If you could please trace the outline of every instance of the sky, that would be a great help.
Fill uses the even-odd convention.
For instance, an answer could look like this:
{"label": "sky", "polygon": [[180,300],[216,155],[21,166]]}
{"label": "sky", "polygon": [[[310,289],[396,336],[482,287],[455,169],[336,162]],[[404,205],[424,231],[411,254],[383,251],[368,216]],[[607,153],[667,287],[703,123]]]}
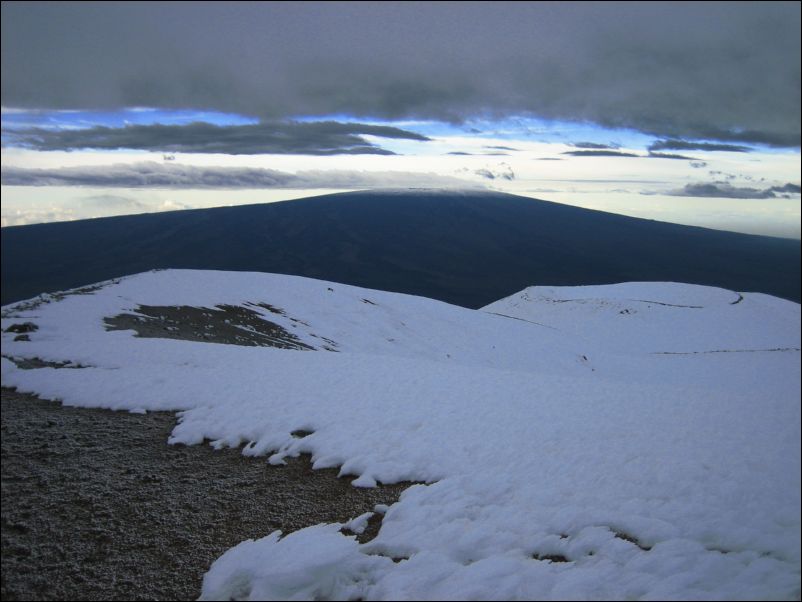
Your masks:
{"label": "sky", "polygon": [[158,3],[2,2],[2,226],[156,211],[265,202],[364,188],[484,188],[634,216],[736,231],[800,238],[800,4],[795,2],[684,3],[394,2]]}

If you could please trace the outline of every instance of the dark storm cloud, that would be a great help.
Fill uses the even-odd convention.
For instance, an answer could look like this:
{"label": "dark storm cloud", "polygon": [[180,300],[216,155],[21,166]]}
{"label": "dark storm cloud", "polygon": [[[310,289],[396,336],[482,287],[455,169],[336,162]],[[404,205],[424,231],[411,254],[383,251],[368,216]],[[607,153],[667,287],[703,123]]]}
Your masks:
{"label": "dark storm cloud", "polygon": [[742,152],[749,152],[751,149],[745,146],[737,145],[688,141],[684,140],[671,139],[667,140],[657,140],[648,147],[648,151],[673,150],[690,150],[713,151]]}
{"label": "dark storm cloud", "polygon": [[207,123],[193,123],[186,125],[136,125],[119,128],[97,127],[82,129],[57,130],[37,128],[4,132],[7,145],[43,150],[106,149],[132,149],[165,152],[243,154],[301,154],[322,155],[345,154],[394,154],[365,140],[359,135],[370,135],[388,138],[424,141],[429,139],[415,133],[392,127],[330,121],[305,123],[292,122],[229,126],[219,126]]}
{"label": "dark storm cloud", "polygon": [[693,137],[723,141],[744,142],[748,142],[754,144],[762,144],[774,147],[799,147],[802,141],[802,136],[799,131],[771,132],[766,132],[743,130],[728,131],[717,128],[707,127],[699,127]]}
{"label": "dark storm cloud", "polygon": [[641,157],[641,155],[626,152],[611,150],[579,150],[575,151],[566,151],[561,154],[583,157]]}
{"label": "dark storm cloud", "polygon": [[650,151],[648,155],[649,158],[657,158],[678,160],[682,160],[697,161],[696,158],[677,154],[656,152],[652,152]]}
{"label": "dark storm cloud", "polygon": [[82,186],[112,188],[226,189],[246,188],[250,189],[269,188],[294,189],[339,188],[428,187],[477,187],[475,183],[452,177],[429,173],[401,172],[373,172],[338,170],[311,170],[292,173],[269,169],[189,166],[172,163],[141,162],[133,164],[120,164],[104,166],[86,166],[45,169],[34,169],[2,166],[0,181],[5,186]]}
{"label": "dark storm cloud", "polygon": [[661,137],[799,146],[800,134],[800,4],[796,2],[646,2],[536,2],[419,3],[415,2],[128,3],[6,2],[2,4],[2,106],[38,108],[107,108],[125,106],[212,109],[269,119],[333,114],[390,119],[418,118],[460,121],[466,118],[532,114],[547,119],[563,119],[636,129]]}
{"label": "dark storm cloud", "polygon": [[735,187],[725,182],[715,182],[713,183],[700,183],[688,184],[681,189],[668,193],[674,196],[707,197],[714,197],[744,199],[769,199],[781,197],[786,197],[790,193],[800,193],[800,185],[789,183],[782,186],[774,186],[769,188],[761,189],[746,187]]}

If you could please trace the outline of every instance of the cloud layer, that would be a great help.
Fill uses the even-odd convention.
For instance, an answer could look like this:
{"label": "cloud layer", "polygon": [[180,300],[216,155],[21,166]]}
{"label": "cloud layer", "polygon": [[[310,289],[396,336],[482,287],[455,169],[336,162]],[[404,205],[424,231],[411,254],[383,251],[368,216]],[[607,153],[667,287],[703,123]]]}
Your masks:
{"label": "cloud layer", "polygon": [[676,154],[670,153],[654,152],[650,151],[647,157],[654,158],[670,159],[679,160],[688,160],[694,162],[698,161],[696,158],[683,155]]}
{"label": "cloud layer", "polygon": [[800,194],[800,185],[790,183],[780,186],[775,186],[763,189],[747,187],[735,187],[727,183],[715,182],[713,183],[698,183],[688,184],[681,189],[668,193],[674,196],[707,197],[712,197],[742,199],[769,199],[783,197],[788,198],[788,194]]}
{"label": "cloud layer", "polygon": [[751,150],[748,146],[716,143],[695,142],[673,139],[667,140],[659,140],[649,145],[648,150],[652,151],[671,150],[690,150],[713,151],[740,152],[748,152]]}
{"label": "cloud layer", "polygon": [[270,188],[293,189],[351,189],[407,187],[444,187],[457,188],[482,187],[477,183],[453,177],[429,173],[403,172],[374,172],[339,170],[312,170],[293,173],[270,169],[218,167],[203,167],[174,164],[162,164],[154,162],[142,162],[133,164],[119,164],[108,166],[88,166],[47,169],[33,169],[3,166],[0,179],[4,186],[80,186],[118,188],[211,189],[235,189],[240,188],[255,189]]}
{"label": "cloud layer", "polygon": [[473,170],[474,174],[486,179],[493,180],[497,179],[511,181],[515,179],[515,174],[510,165],[502,163],[494,167],[487,166],[479,169]]}
{"label": "cloud layer", "polygon": [[800,5],[796,2],[681,3],[520,3],[516,2],[434,3],[357,2],[251,3],[38,3],[6,2],[2,4],[2,105],[9,107],[56,108],[108,108],[125,106],[212,109],[273,120],[305,115],[343,115],[389,119],[430,118],[458,121],[473,116],[533,114],[544,118],[594,122],[606,126],[632,128],[663,137],[760,143],[778,146],[800,145]]}
{"label": "cloud layer", "polygon": [[585,149],[597,149],[595,150],[604,149],[615,149],[620,148],[616,145],[592,142],[578,142],[570,144],[576,148]]}
{"label": "cloud layer", "polygon": [[638,154],[613,150],[579,150],[575,151],[566,151],[561,154],[582,157],[641,157]]}
{"label": "cloud layer", "polygon": [[97,127],[82,129],[62,129],[58,130],[38,128],[10,131],[4,131],[8,144],[44,151],[86,149],[133,149],[164,152],[242,154],[299,154],[322,155],[345,154],[394,154],[367,141],[362,135],[421,141],[429,140],[424,136],[395,127],[327,121],[303,123],[293,122],[222,126],[205,123],[193,123],[185,125],[136,125],[119,128]]}

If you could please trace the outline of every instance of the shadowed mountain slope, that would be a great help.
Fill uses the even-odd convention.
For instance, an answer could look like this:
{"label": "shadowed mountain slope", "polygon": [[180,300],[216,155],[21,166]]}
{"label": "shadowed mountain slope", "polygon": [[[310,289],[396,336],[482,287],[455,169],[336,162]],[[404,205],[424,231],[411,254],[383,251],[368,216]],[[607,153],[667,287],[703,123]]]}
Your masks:
{"label": "shadowed mountain slope", "polygon": [[267,204],[150,214],[2,228],[2,304],[155,268],[188,268],[269,272],[300,275],[366,287],[425,296],[476,309],[531,285],[580,285],[638,281],[672,281],[711,285],[739,291],[762,292],[800,302],[800,241],[734,233],[644,220],[494,192],[364,191]]}

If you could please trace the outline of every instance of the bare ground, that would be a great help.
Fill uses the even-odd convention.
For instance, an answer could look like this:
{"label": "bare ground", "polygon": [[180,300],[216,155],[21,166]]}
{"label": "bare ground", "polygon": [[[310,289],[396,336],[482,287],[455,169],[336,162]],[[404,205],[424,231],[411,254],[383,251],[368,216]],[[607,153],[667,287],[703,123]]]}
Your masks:
{"label": "bare ground", "polygon": [[337,478],[337,469],[313,471],[308,458],[302,457],[281,468],[268,465],[264,458],[244,458],[239,449],[214,450],[209,446],[170,446],[165,442],[176,421],[172,413],[134,414],[95,409],[69,408],[3,387],[2,392],[2,572],[0,596],[4,600],[40,599],[89,600],[196,599],[200,594],[202,578],[212,562],[226,550],[244,540],[262,537],[279,528],[285,533],[322,522],[342,522],[373,509],[376,504],[393,504],[408,483],[363,490],[350,485],[351,478]]}

